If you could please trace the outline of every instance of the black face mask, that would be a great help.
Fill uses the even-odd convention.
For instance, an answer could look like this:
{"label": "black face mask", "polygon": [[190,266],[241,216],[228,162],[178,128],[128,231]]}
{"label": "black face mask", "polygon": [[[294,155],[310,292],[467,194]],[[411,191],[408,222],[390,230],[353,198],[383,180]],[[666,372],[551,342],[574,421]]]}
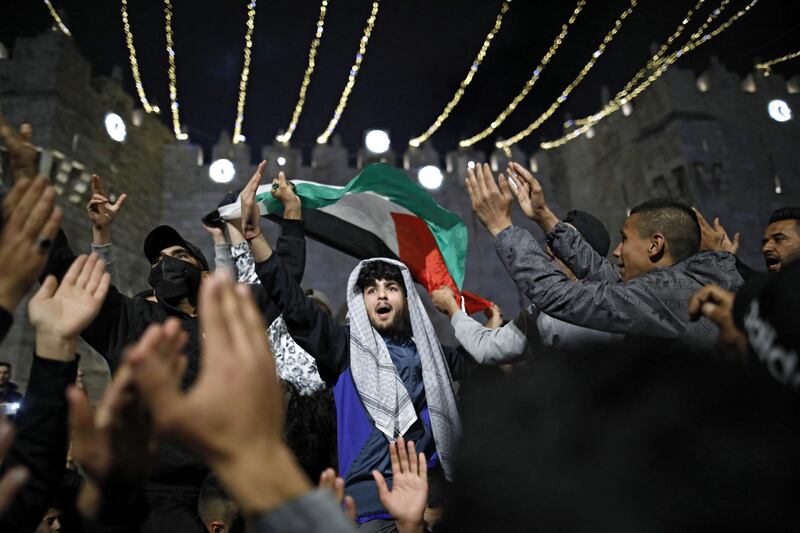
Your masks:
{"label": "black face mask", "polygon": [[155,293],[159,298],[169,302],[178,298],[187,297],[194,299],[199,288],[201,277],[201,269],[187,262],[167,256],[153,266],[148,280]]}

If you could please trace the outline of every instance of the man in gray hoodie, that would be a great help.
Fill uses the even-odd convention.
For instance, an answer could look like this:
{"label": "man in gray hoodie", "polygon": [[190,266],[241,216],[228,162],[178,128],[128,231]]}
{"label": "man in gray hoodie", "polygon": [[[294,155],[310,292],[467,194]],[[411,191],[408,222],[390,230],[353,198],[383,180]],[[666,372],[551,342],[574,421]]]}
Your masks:
{"label": "man in gray hoodie", "polygon": [[[508,170],[510,181],[502,174],[495,180],[488,165],[477,166],[468,172],[467,187],[477,216],[495,238],[497,253],[518,286],[539,310],[559,319],[588,328],[624,334],[628,342],[674,341],[677,345],[702,350],[713,350],[718,331],[710,321],[689,322],[688,304],[694,292],[710,283],[735,291],[744,283],[736,268],[734,255],[726,252],[699,252],[700,228],[695,215],[689,206],[672,199],[654,199],[636,206],[624,222],[621,242],[614,251],[619,270],[593,250],[577,231],[560,221],[548,208],[539,182],[521,165],[512,162]],[[515,195],[524,212],[545,230],[554,253],[572,270],[580,281],[574,283],[554,264],[529,232],[512,225],[510,213]]]}

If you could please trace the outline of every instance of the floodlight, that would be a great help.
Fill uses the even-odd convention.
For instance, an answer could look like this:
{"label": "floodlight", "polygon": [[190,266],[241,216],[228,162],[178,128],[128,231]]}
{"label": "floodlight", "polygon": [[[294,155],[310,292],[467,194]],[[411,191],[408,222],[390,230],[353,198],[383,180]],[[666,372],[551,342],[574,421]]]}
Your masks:
{"label": "floodlight", "polygon": [[217,159],[209,166],[209,175],[212,181],[219,183],[227,183],[233,180],[235,173],[235,169],[233,163],[227,159]]}
{"label": "floodlight", "polygon": [[374,129],[376,130],[369,130],[365,135],[364,142],[367,149],[374,154],[382,154],[386,152],[390,149],[391,144],[388,132],[384,130]]}
{"label": "floodlight", "polygon": [[418,174],[418,179],[421,185],[427,189],[432,190],[438,189],[442,184],[444,177],[440,168],[434,165],[428,165],[419,169]]}
{"label": "floodlight", "polygon": [[787,102],[776,98],[768,103],[768,113],[772,119],[778,122],[786,122],[792,119],[792,111]]}
{"label": "floodlight", "polygon": [[110,112],[105,115],[104,123],[107,133],[115,142],[122,142],[126,139],[127,133],[127,129],[124,120],[117,113]]}

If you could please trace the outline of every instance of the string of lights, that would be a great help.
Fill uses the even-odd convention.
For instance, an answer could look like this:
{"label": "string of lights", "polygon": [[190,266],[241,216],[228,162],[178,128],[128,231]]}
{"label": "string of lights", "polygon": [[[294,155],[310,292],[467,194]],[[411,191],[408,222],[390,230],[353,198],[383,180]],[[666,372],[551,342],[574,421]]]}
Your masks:
{"label": "string of lights", "polygon": [[764,71],[764,75],[768,77],[771,72],[771,67],[775,65],[795,58],[800,57],[800,51],[797,51],[763,63],[756,64],[754,68]]}
{"label": "string of lights", "polygon": [[[695,12],[701,8],[706,0],[698,0],[697,4],[691,9],[687,13],[672,35],[661,45],[657,51],[650,59],[647,64],[638,71],[614,97],[612,101],[620,105],[624,105],[626,98],[630,92],[643,77],[651,70],[655,69],[662,61],[664,54],[676,39],[682,34],[686,27],[690,22]],[[700,28],[691,36],[690,40],[696,39],[705,31],[708,26],[724,9],[730,0],[723,0],[722,4],[710,15]],[[592,116],[573,120],[572,124],[580,126],[590,123]]]}
{"label": "string of lights", "polygon": [[637,0],[631,0],[630,5],[619,17],[615,22],[613,27],[606,35],[601,43],[592,55],[589,61],[583,68],[575,79],[568,85],[557,99],[551,104],[549,108],[527,127],[507,140],[499,141],[495,143],[496,147],[503,149],[508,155],[510,152],[510,147],[525,138],[542,125],[567,99],[569,95],[585,77],[595,64],[597,60],[604,52],[609,43],[611,42],[619,31],[624,21],[633,11],[637,5]]}
{"label": "string of lights", "polygon": [[534,70],[532,75],[526,82],[522,90],[516,95],[512,101],[491,123],[488,127],[475,135],[466,139],[459,141],[459,146],[463,148],[468,147],[485,138],[494,132],[506,119],[526,97],[535,85],[544,69],[550,61],[566,37],[570,28],[585,5],[587,0],[579,0],[579,1],[567,23],[563,25],[561,31],[540,61],[539,65]]}
{"label": "string of lights", "polygon": [[447,119],[452,111],[458,104],[462,98],[467,88],[471,83],[488,51],[494,38],[499,31],[502,25],[504,17],[510,8],[511,0],[505,0],[502,5],[499,13],[496,17],[494,25],[486,36],[478,53],[471,65],[466,76],[461,82],[459,87],[454,95],[430,127],[424,133],[409,141],[409,146],[418,147],[432,136],[441,126]]}
{"label": "string of lights", "polygon": [[[732,16],[719,27],[697,39],[692,39],[680,49],[666,57],[660,62],[658,68],[641,84],[632,90],[624,102],[630,102],[639,96],[651,85],[666,72],[669,67],[686,54],[692,51],[701,45],[708,42],[715,37],[726,30],[741,17],[752,9],[760,0],[751,0],[751,2]],[[557,148],[584,134],[603,119],[621,109],[622,105],[614,100],[601,111],[590,117],[590,121],[560,138],[553,141],[540,143],[540,148],[547,150]]]}
{"label": "string of lights", "polygon": [[355,57],[355,61],[351,67],[348,76],[348,80],[334,112],[334,114],[324,132],[317,137],[317,144],[325,144],[335,129],[347,104],[349,96],[352,91],[362,63],[370,37],[372,33],[380,5],[380,0],[375,0],[372,5],[372,9],[370,15],[367,20],[365,29],[359,43],[359,49]]}
{"label": "string of lights", "polygon": [[178,140],[184,140],[188,139],[188,135],[182,132],[179,111],[179,104],[177,100],[177,88],[176,77],[175,56],[172,26],[173,10],[171,0],[164,0],[165,10],[165,18],[166,48],[168,59],[169,94],[171,102],[171,110],[174,134]]}
{"label": "string of lights", "polygon": [[242,133],[242,129],[248,82],[249,78],[250,66],[252,51],[252,36],[255,28],[256,0],[250,0],[247,7],[248,11],[247,28],[245,36],[244,59],[240,80],[239,89],[239,95],[237,105],[237,113],[233,133],[233,145],[246,140]]}
{"label": "string of lights", "polygon": [[129,21],[127,6],[127,0],[121,0],[121,13],[126,42],[129,54],[129,60],[136,90],[140,101],[146,113],[152,113],[159,114],[160,110],[158,106],[150,104],[146,96],[140,74],[138,64],[136,52],[133,41],[133,37]]}
{"label": "string of lights", "polygon": [[67,36],[72,38],[72,35],[70,31],[67,27],[50,1],[51,0],[44,0],[44,4],[45,3],[54,21],[53,30],[58,31],[59,30]]}
{"label": "string of lights", "polygon": [[275,140],[287,146],[296,128],[305,103],[305,99],[308,88],[310,84],[310,80],[315,68],[315,63],[317,52],[324,29],[324,23],[327,12],[328,0],[321,0],[319,15],[316,26],[316,33],[311,43],[309,51],[308,62],[301,85],[297,102],[292,115],[290,123],[285,132],[277,136]]}

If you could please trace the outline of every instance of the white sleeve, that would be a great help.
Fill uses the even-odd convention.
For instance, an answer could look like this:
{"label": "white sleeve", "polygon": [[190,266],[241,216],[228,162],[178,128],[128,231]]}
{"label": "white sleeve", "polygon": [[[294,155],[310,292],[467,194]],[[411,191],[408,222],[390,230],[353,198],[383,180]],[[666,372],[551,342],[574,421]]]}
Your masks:
{"label": "white sleeve", "polygon": [[499,365],[517,361],[521,359],[526,349],[526,337],[512,321],[502,327],[494,329],[487,328],[467,315],[464,311],[458,310],[450,320],[454,328],[456,338],[464,349],[480,364],[493,365]]}

